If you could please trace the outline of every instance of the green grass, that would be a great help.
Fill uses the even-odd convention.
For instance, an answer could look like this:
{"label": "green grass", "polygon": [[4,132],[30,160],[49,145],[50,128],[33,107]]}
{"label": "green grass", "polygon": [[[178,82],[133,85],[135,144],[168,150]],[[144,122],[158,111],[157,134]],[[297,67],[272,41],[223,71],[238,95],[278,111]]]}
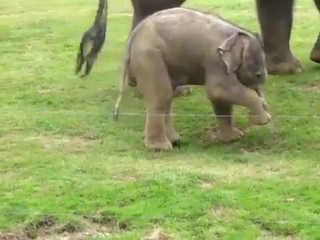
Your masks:
{"label": "green grass", "polygon": [[[311,1],[298,1],[291,45],[295,54],[303,63],[306,71],[302,74],[282,77],[270,76],[265,87],[266,98],[270,105],[273,122],[266,126],[253,128],[238,142],[228,145],[210,141],[208,137],[208,128],[217,125],[212,117],[198,116],[182,116],[190,113],[202,115],[210,114],[212,110],[202,87],[196,87],[190,96],[176,99],[174,105],[176,115],[174,124],[184,137],[182,147],[171,152],[148,152],[143,145],[144,116],[121,116],[118,123],[113,122],[109,117],[115,102],[121,71],[122,54],[130,25],[131,17],[122,13],[132,12],[128,1],[110,0],[108,40],[90,76],[86,79],[80,79],[73,74],[76,54],[81,35],[92,23],[96,9],[96,1],[34,0],[22,0],[0,2],[0,68],[1,72],[0,117],[0,229],[4,232],[18,233],[25,232],[31,237],[40,236],[70,235],[72,239],[79,239],[86,234],[90,240],[101,230],[107,239],[139,239],[151,232],[158,225],[175,239],[265,239],[319,239],[320,225],[319,144],[320,120],[314,117],[320,109],[320,89],[319,68],[307,58],[318,32],[318,15]],[[216,12],[226,18],[252,30],[258,31],[258,25],[252,0],[230,1],[190,0],[187,5]],[[145,113],[143,100],[134,98],[129,91],[123,102],[122,112],[133,113]],[[243,127],[247,118],[239,115],[236,124]],[[241,107],[235,113],[247,113]]]}

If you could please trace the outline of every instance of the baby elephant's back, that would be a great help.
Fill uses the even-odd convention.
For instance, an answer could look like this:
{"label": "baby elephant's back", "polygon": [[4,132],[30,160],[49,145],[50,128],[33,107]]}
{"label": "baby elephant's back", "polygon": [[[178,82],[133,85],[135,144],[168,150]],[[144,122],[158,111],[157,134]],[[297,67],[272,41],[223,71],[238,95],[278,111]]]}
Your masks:
{"label": "baby elephant's back", "polygon": [[182,61],[183,59],[184,64],[191,65],[201,61],[207,52],[215,46],[214,41],[217,41],[216,46],[220,42],[218,32],[215,33],[215,38],[210,32],[212,29],[213,22],[211,17],[200,12],[182,8],[174,8],[158,12],[149,18],[149,20],[153,25],[155,34],[157,35],[157,44],[166,60],[174,64]]}

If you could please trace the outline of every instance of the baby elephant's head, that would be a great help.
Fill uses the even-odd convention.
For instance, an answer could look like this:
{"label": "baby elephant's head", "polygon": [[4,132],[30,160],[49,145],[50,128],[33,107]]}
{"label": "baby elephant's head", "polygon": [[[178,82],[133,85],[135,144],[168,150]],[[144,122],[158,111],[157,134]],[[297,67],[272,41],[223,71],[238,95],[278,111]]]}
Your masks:
{"label": "baby elephant's head", "polygon": [[241,83],[248,87],[256,89],[256,88],[264,83],[267,77],[267,73],[265,55],[261,38],[258,34],[254,34],[250,35],[246,33],[242,32],[238,32],[231,36],[220,45],[218,49],[222,60],[225,64],[227,69],[228,74],[235,73]]}

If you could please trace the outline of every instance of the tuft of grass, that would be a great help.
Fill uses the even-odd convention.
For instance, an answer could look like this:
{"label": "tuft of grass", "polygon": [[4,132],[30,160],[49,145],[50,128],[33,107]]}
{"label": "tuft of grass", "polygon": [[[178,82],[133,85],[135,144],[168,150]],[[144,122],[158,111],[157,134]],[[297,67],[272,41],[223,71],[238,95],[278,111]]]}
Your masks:
{"label": "tuft of grass", "polygon": [[[142,139],[145,120],[143,100],[134,98],[132,89],[127,90],[122,109],[123,113],[142,113],[138,115],[121,115],[118,123],[113,122],[110,117],[115,101],[121,73],[122,56],[131,21],[129,1],[111,0],[107,42],[89,78],[81,79],[73,75],[77,49],[82,34],[92,23],[96,9],[96,3],[85,1],[40,0],[0,2],[1,77],[0,112],[0,175],[0,237],[14,236],[24,238],[45,237],[49,239],[67,237],[71,239],[104,238],[121,239],[157,239],[162,238],[185,239],[253,239],[316,239],[320,230],[319,201],[320,195],[318,153],[320,149],[319,138],[320,128],[318,114],[320,108],[319,67],[308,59],[309,53],[316,38],[318,15],[312,2],[302,1],[296,6],[295,21],[291,43],[294,54],[301,60],[305,68],[305,73],[289,76],[270,76],[264,89],[274,120],[268,126],[251,128],[239,142],[226,145],[209,140],[210,131],[217,126],[212,116],[212,109],[201,88],[196,86],[190,96],[178,98],[174,103],[175,114],[174,123],[183,136],[182,147],[171,152],[154,152],[145,150]],[[190,1],[185,6],[212,11],[251,30],[259,31],[253,2],[249,0],[233,1]],[[237,116],[236,120],[237,126],[244,127],[246,116]],[[236,114],[247,114],[242,108],[236,108]]]}

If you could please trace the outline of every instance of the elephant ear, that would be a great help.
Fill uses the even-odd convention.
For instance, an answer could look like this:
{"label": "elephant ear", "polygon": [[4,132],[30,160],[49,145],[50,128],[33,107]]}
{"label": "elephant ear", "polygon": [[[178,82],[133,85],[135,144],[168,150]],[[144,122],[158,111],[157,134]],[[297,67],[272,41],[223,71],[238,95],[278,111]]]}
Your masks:
{"label": "elephant ear", "polygon": [[244,43],[243,38],[248,36],[248,35],[242,32],[237,32],[224,41],[218,48],[218,50],[222,60],[225,64],[227,68],[227,73],[229,74],[234,72],[241,66],[242,62],[242,56],[244,47]]}

